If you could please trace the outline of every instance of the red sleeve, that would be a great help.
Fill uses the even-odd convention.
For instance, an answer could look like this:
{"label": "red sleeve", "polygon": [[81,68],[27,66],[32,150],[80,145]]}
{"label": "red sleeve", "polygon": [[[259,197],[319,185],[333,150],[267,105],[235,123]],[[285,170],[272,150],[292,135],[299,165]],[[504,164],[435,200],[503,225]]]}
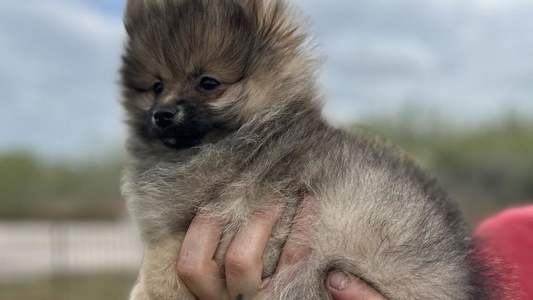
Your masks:
{"label": "red sleeve", "polygon": [[484,241],[484,246],[490,252],[501,259],[510,269],[513,269],[516,277],[516,288],[522,291],[522,295],[517,296],[516,300],[533,300],[533,205],[520,208],[510,209],[488,219],[479,225],[474,233],[474,237],[479,238]]}

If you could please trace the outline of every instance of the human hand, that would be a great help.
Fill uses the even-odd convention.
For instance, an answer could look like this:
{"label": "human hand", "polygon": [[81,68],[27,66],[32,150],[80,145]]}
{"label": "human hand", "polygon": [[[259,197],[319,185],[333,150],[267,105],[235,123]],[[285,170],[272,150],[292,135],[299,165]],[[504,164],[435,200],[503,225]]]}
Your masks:
{"label": "human hand", "polygon": [[386,300],[386,298],[381,295],[375,290],[355,276],[350,274],[347,274],[339,270],[330,272],[325,283],[326,288],[335,300]]}
{"label": "human hand", "polygon": [[[233,239],[227,251],[225,259],[225,268],[226,282],[222,281],[220,277],[220,267],[213,259],[221,237],[221,226],[213,219],[208,216],[200,214],[192,222],[184,239],[180,253],[177,267],[179,276],[191,292],[200,300],[239,299],[253,299],[258,293],[262,287],[268,286],[268,279],[262,280],[261,276],[263,264],[261,258],[263,252],[270,238],[272,230],[282,214],[281,210],[271,212],[257,212],[252,215],[248,223]],[[325,280],[325,287],[336,300],[386,300],[379,293],[353,275],[348,275],[341,271],[335,270],[330,273]],[[277,267],[277,271],[305,259],[310,253],[310,248],[297,242],[307,230],[310,218],[314,212],[310,201],[306,199],[296,217],[289,236],[283,250]]]}

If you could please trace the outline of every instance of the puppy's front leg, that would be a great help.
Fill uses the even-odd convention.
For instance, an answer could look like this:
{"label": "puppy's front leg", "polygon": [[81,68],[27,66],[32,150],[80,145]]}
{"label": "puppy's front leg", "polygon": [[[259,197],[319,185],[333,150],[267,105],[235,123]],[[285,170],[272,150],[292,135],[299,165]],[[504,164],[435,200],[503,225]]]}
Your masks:
{"label": "puppy's front leg", "polygon": [[129,300],[149,300],[148,295],[147,295],[144,287],[144,283],[142,279],[142,276],[140,275],[138,280],[135,285],[130,294]]}
{"label": "puppy's front leg", "polygon": [[139,281],[132,292],[130,300],[194,300],[195,298],[189,291],[177,275],[177,262],[181,246],[181,240],[174,238],[166,238],[149,247],[146,252],[141,270]]}

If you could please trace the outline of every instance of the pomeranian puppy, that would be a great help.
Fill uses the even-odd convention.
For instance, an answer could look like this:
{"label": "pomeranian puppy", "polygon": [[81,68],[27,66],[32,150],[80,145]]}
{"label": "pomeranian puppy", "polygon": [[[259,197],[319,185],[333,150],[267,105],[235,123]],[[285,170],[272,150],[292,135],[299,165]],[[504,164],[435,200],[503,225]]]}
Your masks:
{"label": "pomeranian puppy", "polygon": [[121,70],[125,108],[130,129],[128,148],[132,158],[123,180],[123,193],[141,232],[147,250],[138,281],[131,299],[194,299],[177,276],[176,264],[181,242],[191,221],[199,211],[208,212],[225,221],[223,237],[215,258],[222,264],[229,241],[255,211],[284,206],[285,212],[275,228],[263,257],[265,277],[272,275],[298,207],[304,197],[310,196],[318,213],[310,229],[311,256],[293,268],[275,275],[267,288],[260,293],[259,299],[330,299],[323,286],[324,276],[334,268],[352,273],[366,281],[390,300],[435,299],[448,300],[489,299],[481,279],[479,262],[472,259],[469,231],[456,207],[434,181],[421,172],[411,160],[371,139],[355,136],[329,125],[321,116],[321,96],[316,82],[317,58],[303,23],[294,9],[282,0],[128,0],[125,24],[129,37]]}

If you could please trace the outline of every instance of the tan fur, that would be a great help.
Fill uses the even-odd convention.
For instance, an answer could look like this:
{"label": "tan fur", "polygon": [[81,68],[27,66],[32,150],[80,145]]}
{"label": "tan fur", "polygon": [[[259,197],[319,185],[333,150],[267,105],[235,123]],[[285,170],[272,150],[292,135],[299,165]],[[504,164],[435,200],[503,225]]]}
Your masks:
{"label": "tan fur", "polygon": [[[330,126],[321,116],[321,96],[316,83],[317,57],[313,42],[305,33],[305,25],[291,6],[280,0],[129,0],[125,21],[129,36],[122,72],[122,80],[130,134],[128,146],[132,159],[123,179],[123,193],[142,234],[147,250],[138,283],[131,295],[132,300],[194,299],[177,276],[176,261],[182,239],[196,213],[203,210],[224,221],[223,237],[214,259],[224,268],[224,256],[230,241],[254,211],[285,207],[285,213],[274,229],[269,244],[263,255],[264,277],[272,276],[298,207],[305,195],[311,196],[317,211],[302,242],[311,245],[310,257],[272,277],[271,284],[260,292],[259,299],[330,299],[323,286],[324,276],[333,269],[343,269],[365,280],[390,300],[426,299],[447,300],[487,299],[477,265],[469,259],[471,246],[467,228],[456,207],[434,181],[396,150],[362,136],[355,136]],[[154,129],[153,111],[161,105],[181,105],[181,100],[195,112],[182,113],[168,130]],[[197,89],[204,76],[216,78],[223,84],[217,92],[207,93]],[[193,131],[203,129],[189,146],[168,142],[168,138],[186,139],[182,128]],[[164,82],[164,92],[157,96],[151,89],[155,82]]]}

